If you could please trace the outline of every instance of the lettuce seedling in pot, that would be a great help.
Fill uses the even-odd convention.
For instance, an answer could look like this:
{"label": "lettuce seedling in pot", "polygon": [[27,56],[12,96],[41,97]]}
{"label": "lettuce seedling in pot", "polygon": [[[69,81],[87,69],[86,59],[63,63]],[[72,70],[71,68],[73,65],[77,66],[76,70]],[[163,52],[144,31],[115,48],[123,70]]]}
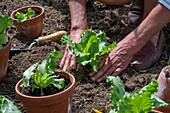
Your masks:
{"label": "lettuce seedling in pot", "polygon": [[[55,60],[56,58],[60,58],[62,54],[62,53],[57,52],[59,51],[54,50],[53,52],[49,54],[48,58],[45,60],[43,60],[41,64],[39,63],[37,63],[31,66],[24,72],[23,77],[23,81],[21,85],[20,86],[24,88],[26,87],[30,87],[30,85],[32,89],[32,93],[35,89],[40,89],[41,93],[41,97],[42,96],[44,95],[43,88],[45,88],[52,84],[53,85],[59,89],[60,89],[64,87],[64,82],[65,82],[64,78],[59,78],[58,79],[59,75],[57,76],[52,74],[55,74],[56,63]],[[31,83],[30,81],[31,79]]]}
{"label": "lettuce seedling in pot", "polygon": [[25,14],[21,12],[22,13],[16,12],[15,16],[17,17],[17,22],[19,23],[23,22],[28,19],[31,19],[35,13],[35,11],[30,8],[28,8],[26,13]]}
{"label": "lettuce seedling in pot", "polygon": [[111,82],[113,84],[111,85],[113,89],[110,94],[110,101],[113,103],[105,108],[112,106],[111,107],[112,109],[111,108],[110,113],[146,113],[151,112],[152,109],[156,107],[156,108],[161,107],[167,107],[168,105],[168,104],[153,94],[158,91],[157,86],[158,88],[158,84],[156,80],[154,79],[152,79],[152,82],[144,87],[137,93],[137,91],[133,91],[132,94],[126,93],[124,88],[122,80],[118,77],[120,76],[115,77],[113,76],[108,76],[106,80],[107,82]]}
{"label": "lettuce seedling in pot", "polygon": [[100,31],[98,34],[93,31],[89,29],[88,29],[80,36],[81,40],[79,43],[72,43],[72,40],[71,40],[69,35],[65,34],[65,36],[64,34],[61,40],[62,43],[67,43],[65,44],[69,45],[69,50],[70,48],[69,54],[74,54],[76,57],[78,65],[79,64],[83,65],[83,66],[87,65],[91,65],[93,71],[97,73],[99,61],[99,57],[105,54],[110,52],[115,46],[116,48],[116,42],[113,42],[111,45],[107,46],[106,45],[107,41],[106,40],[106,34],[104,32]]}
{"label": "lettuce seedling in pot", "polygon": [[4,33],[7,28],[12,24],[12,18],[6,15],[0,15],[0,49],[4,48],[3,47],[3,45],[7,44],[9,40],[8,39],[8,35]]}

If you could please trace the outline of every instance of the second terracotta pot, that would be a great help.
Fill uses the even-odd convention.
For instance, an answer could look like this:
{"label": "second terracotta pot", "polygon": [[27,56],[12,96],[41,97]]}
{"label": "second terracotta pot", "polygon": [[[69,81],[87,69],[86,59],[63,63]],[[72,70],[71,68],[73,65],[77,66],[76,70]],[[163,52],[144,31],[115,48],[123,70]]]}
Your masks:
{"label": "second terracotta pot", "polygon": [[[15,24],[20,34],[28,38],[32,38],[32,39],[36,38],[40,36],[42,32],[43,19],[45,15],[44,13],[44,9],[42,7],[38,6],[25,6],[27,7],[23,7],[16,10],[11,13],[11,16],[13,20],[14,26]],[[23,13],[27,12],[27,9],[30,8],[35,11],[38,15],[37,16],[20,23],[17,23],[17,19],[15,17],[16,12],[21,12],[19,13],[23,12]]]}
{"label": "second terracotta pot", "polygon": [[56,75],[59,75],[65,78],[66,79],[70,79],[71,83],[72,83],[70,87],[63,91],[56,94],[45,96],[29,96],[25,95],[20,92],[21,89],[20,86],[22,82],[22,79],[17,83],[15,88],[17,95],[19,99],[22,103],[24,106],[26,110],[26,113],[71,113],[72,99],[73,94],[75,89],[75,80],[74,76],[68,73],[63,71],[57,70],[56,73]]}
{"label": "second terracotta pot", "polygon": [[1,49],[0,50],[0,82],[1,82],[5,79],[8,65],[8,60],[9,54],[11,47],[11,39],[9,36],[9,40],[8,44]]}
{"label": "second terracotta pot", "polygon": [[159,88],[158,86],[158,92],[155,93],[154,95],[155,95],[164,101],[169,104],[168,107],[165,108],[163,107],[153,109],[156,110],[160,112],[166,113],[170,113],[170,77],[166,77],[166,73],[169,72],[170,75],[170,66],[167,66],[163,68],[157,80]]}

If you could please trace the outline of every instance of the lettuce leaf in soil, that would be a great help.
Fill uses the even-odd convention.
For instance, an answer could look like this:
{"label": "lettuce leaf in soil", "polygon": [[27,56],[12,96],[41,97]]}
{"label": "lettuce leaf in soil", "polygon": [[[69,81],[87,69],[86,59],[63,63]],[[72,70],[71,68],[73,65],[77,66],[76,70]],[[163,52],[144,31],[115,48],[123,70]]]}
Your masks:
{"label": "lettuce leaf in soil", "polygon": [[167,107],[168,105],[168,104],[154,95],[153,94],[158,91],[157,86],[158,88],[158,84],[156,80],[154,79],[152,79],[152,82],[146,86],[142,88],[139,92],[138,94],[137,91],[133,91],[132,94],[130,94],[126,93],[124,87],[123,88],[123,83],[119,77],[109,76],[106,80],[107,82],[111,82],[112,84],[113,89],[110,94],[110,101],[112,101],[112,104],[106,107],[107,110],[107,107],[111,106],[112,108],[110,112],[111,113],[147,113],[151,111],[151,109],[155,108],[156,107]]}
{"label": "lettuce leaf in soil", "polygon": [[97,73],[99,60],[98,58],[103,55],[110,52],[115,46],[116,48],[116,42],[113,42],[111,45],[107,46],[106,45],[107,41],[106,40],[106,34],[104,32],[100,31],[98,34],[89,29],[88,29],[80,36],[81,40],[79,43],[72,43],[72,39],[70,39],[70,36],[66,34],[64,35],[63,36],[61,40],[62,43],[67,43],[65,44],[69,45],[69,50],[70,48],[69,54],[73,54],[75,55],[77,59],[77,63],[83,65],[83,66],[87,65],[91,65],[93,71]]}
{"label": "lettuce leaf in soil", "polygon": [[8,99],[3,96],[0,96],[0,113],[21,113],[18,108],[14,105],[12,101]]}
{"label": "lettuce leaf in soil", "polygon": [[44,95],[43,90],[43,88],[45,88],[50,85],[52,84],[59,89],[63,88],[64,86],[64,82],[65,82],[64,78],[62,78],[58,79],[59,76],[53,75],[55,72],[56,64],[55,60],[56,58],[60,58],[62,54],[63,53],[59,53],[59,52],[55,50],[51,53],[50,53],[47,59],[48,60],[43,60],[41,64],[37,63],[31,66],[24,72],[23,77],[23,81],[21,85],[21,87],[29,87],[30,85],[30,78],[34,79],[32,81],[31,79],[32,93],[35,89],[39,89],[41,90],[41,94],[42,96]]}
{"label": "lettuce leaf in soil", "polygon": [[8,38],[7,34],[4,34],[4,32],[12,23],[12,18],[8,16],[4,15],[0,15],[0,49],[4,48],[3,47],[2,44],[6,44],[8,42]]}

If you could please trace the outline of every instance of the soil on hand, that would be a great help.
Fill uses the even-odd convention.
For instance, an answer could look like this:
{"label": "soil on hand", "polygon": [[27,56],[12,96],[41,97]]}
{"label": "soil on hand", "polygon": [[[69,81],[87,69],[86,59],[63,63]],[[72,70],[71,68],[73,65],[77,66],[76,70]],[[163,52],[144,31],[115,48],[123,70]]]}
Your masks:
{"label": "soil on hand", "polygon": [[[100,3],[94,0],[86,0],[88,24],[89,28],[90,28],[97,32],[101,30],[105,32],[107,36],[108,45],[114,41],[118,42],[121,40],[137,26],[128,26],[127,17],[130,5],[118,6],[111,6]],[[54,42],[47,41],[44,45],[36,46],[32,47],[32,51],[14,53],[10,55],[8,63],[7,77],[0,85],[0,94],[5,96],[13,101],[14,101],[15,105],[20,109],[22,113],[25,113],[25,110],[22,104],[16,96],[15,89],[15,85],[22,77],[25,70],[30,66],[35,63],[43,60],[47,58],[48,54],[55,49],[63,54],[66,46],[62,45],[60,41]],[[91,81],[88,76],[90,68],[88,67],[80,68],[71,67],[67,71],[71,73],[75,76],[76,80],[76,87],[75,92],[73,97],[72,110],[73,113],[93,113],[92,107],[105,113],[107,113],[110,111],[105,109],[105,107],[110,104],[109,99],[109,94],[112,89],[109,84],[104,81],[100,83],[96,83]],[[45,18],[44,20],[42,36],[48,35],[60,30],[64,30],[70,33],[71,21],[70,13],[68,4],[66,0],[5,0],[0,2],[0,14],[11,15],[12,11],[24,6],[33,5],[38,5],[44,7],[45,11]],[[169,59],[170,37],[170,24],[168,24],[163,28],[166,38],[166,43],[163,50],[162,54],[159,60],[153,65],[150,68],[142,70],[135,69],[129,65],[127,69],[122,72],[120,76],[124,83],[127,92],[131,92],[136,89],[139,91],[142,87],[150,83],[152,78],[157,78],[163,67],[167,65],[168,57]],[[13,25],[8,29],[8,33],[12,38],[12,45],[17,46],[23,49],[27,48],[31,44],[32,40],[26,38],[20,35],[15,26]],[[61,58],[56,60],[57,64],[56,68],[60,69],[59,65]]]}

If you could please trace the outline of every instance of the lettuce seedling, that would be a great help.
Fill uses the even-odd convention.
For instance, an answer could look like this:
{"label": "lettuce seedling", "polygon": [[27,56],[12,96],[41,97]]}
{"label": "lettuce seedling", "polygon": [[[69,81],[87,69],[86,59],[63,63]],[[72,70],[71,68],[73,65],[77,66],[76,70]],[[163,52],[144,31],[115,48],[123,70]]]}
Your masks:
{"label": "lettuce seedling", "polygon": [[110,101],[112,101],[112,104],[106,107],[107,110],[107,107],[111,106],[112,108],[110,112],[111,113],[147,113],[151,111],[151,109],[155,108],[156,107],[167,107],[168,105],[167,103],[157,97],[158,96],[152,95],[159,90],[157,89],[158,85],[158,84],[156,80],[154,79],[152,79],[152,82],[146,86],[142,88],[139,92],[138,94],[137,91],[133,91],[133,93],[131,94],[125,92],[125,89],[124,89],[122,80],[117,76],[118,77],[110,76],[106,79],[107,82],[111,82],[112,84],[112,88],[115,88],[111,91],[110,96]]}
{"label": "lettuce seedling", "polygon": [[32,17],[35,13],[35,11],[34,11],[30,8],[28,8],[26,14],[22,13],[16,12],[15,16],[17,17],[17,22],[19,23],[23,22],[28,19],[31,19]]}
{"label": "lettuce seedling", "polygon": [[116,42],[113,42],[111,45],[107,46],[106,45],[107,41],[106,40],[106,34],[104,32],[100,31],[98,34],[94,32],[91,30],[88,29],[80,36],[81,40],[79,43],[72,43],[72,40],[71,40],[69,35],[65,34],[65,36],[64,34],[61,40],[62,43],[67,43],[65,44],[69,45],[69,50],[70,48],[69,54],[74,54],[76,56],[77,62],[77,63],[85,66],[86,65],[91,65],[93,71],[96,72],[97,72],[98,68],[98,64],[99,62],[98,58],[103,55],[109,52],[116,46]]}
{"label": "lettuce seedling", "polygon": [[21,113],[19,109],[14,105],[12,101],[8,99],[3,96],[0,96],[0,113]]}
{"label": "lettuce seedling", "polygon": [[12,18],[8,16],[4,15],[0,15],[0,49],[4,48],[3,47],[3,44],[7,44],[8,40],[8,38],[7,34],[4,33],[4,32],[12,23]]}
{"label": "lettuce seedling", "polygon": [[37,63],[31,66],[24,72],[23,77],[23,81],[21,85],[20,86],[24,88],[30,86],[30,84],[29,80],[31,79],[32,92],[36,89],[40,89],[41,90],[41,94],[42,96],[44,95],[43,90],[43,88],[45,88],[50,85],[52,84],[53,85],[59,89],[63,88],[64,86],[64,82],[65,82],[64,78],[62,78],[58,79],[59,75],[57,76],[52,74],[56,73],[55,72],[56,64],[55,60],[56,58],[60,58],[62,54],[62,53],[57,52],[59,51],[54,50],[53,52],[49,54],[48,58],[45,60],[43,60],[41,64]]}

